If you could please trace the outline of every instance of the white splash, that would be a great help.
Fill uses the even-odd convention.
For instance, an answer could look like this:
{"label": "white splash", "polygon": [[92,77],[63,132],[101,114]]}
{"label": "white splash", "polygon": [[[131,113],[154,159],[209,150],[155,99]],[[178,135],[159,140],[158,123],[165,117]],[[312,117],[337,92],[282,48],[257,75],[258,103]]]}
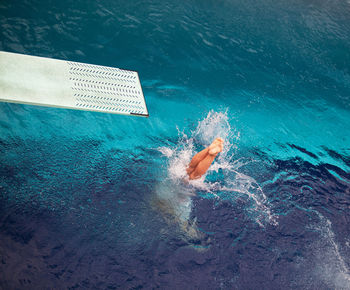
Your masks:
{"label": "white splash", "polygon": [[320,219],[320,224],[311,229],[320,231],[322,237],[313,247],[316,252],[317,260],[319,260],[315,264],[315,275],[320,279],[327,283],[330,287],[334,287],[336,289],[350,289],[350,271],[342,255],[334,233],[332,229],[332,222],[319,213],[320,212],[314,211]]}
{"label": "white splash", "polygon": [[[190,133],[190,137],[179,130],[179,141],[175,148],[163,147],[157,148],[167,159],[167,177],[157,186],[157,197],[170,207],[172,212],[180,221],[185,222],[189,221],[192,207],[192,201],[191,197],[200,191],[205,193],[219,200],[225,198],[229,195],[229,199],[234,202],[237,198],[248,197],[247,207],[246,209],[258,224],[262,227],[267,222],[273,225],[277,225],[277,217],[273,215],[269,206],[267,198],[263,191],[254,178],[240,172],[240,168],[254,161],[250,160],[234,159],[234,152],[236,148],[236,144],[240,137],[240,133],[230,127],[228,112],[218,112],[210,111],[204,120],[198,122],[196,129]],[[224,175],[224,180],[212,182],[205,180],[205,176],[199,179],[189,181],[187,176],[186,169],[191,159],[196,154],[194,143],[200,144],[203,148],[209,145],[216,137],[220,137],[224,139],[224,149],[208,170],[207,174],[221,170]]]}

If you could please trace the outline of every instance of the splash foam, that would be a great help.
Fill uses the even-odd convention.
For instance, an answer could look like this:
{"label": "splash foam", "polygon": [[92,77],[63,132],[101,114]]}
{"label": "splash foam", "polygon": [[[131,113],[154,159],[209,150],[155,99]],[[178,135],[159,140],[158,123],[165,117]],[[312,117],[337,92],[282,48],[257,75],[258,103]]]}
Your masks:
{"label": "splash foam", "polygon": [[[167,175],[165,179],[158,188],[157,195],[159,199],[165,199],[176,215],[183,221],[189,221],[192,205],[191,196],[200,192],[202,197],[213,198],[220,200],[228,199],[233,202],[243,197],[248,198],[246,210],[256,223],[263,227],[266,222],[273,225],[277,225],[277,217],[273,215],[269,206],[267,198],[261,188],[253,177],[247,175],[240,171],[240,168],[252,162],[251,160],[235,159],[236,144],[240,137],[240,133],[232,128],[229,122],[228,112],[220,112],[210,111],[202,121],[199,121],[197,127],[188,135],[179,131],[179,141],[175,147],[176,148],[162,147],[157,150],[162,153],[167,159]],[[220,137],[224,139],[224,149],[208,170],[207,174],[196,180],[188,181],[188,185],[184,180],[188,180],[186,169],[191,159],[195,154],[195,142],[204,147],[208,146],[216,137]],[[222,172],[224,177],[215,181],[207,181],[205,176],[214,172],[218,173]]]}

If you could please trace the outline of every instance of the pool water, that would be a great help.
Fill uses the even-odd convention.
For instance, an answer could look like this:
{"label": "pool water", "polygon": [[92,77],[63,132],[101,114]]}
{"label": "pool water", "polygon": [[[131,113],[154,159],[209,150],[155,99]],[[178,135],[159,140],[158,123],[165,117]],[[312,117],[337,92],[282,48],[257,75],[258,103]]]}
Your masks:
{"label": "pool water", "polygon": [[[142,289],[350,289],[350,70],[350,2],[345,0],[324,1],[244,1],[240,0],[136,1],[32,1],[5,0],[0,3],[0,50],[135,70],[139,72],[150,116],[144,118],[4,103],[0,105],[0,289]],[[188,183],[184,182],[186,166],[193,156],[219,135],[225,139],[224,148],[204,178]]]}

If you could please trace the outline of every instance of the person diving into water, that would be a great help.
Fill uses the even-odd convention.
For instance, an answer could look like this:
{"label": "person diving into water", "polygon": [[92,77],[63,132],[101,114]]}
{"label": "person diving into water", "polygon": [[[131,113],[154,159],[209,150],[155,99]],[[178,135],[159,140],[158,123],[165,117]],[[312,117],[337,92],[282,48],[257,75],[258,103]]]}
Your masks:
{"label": "person diving into water", "polygon": [[[197,195],[197,189],[199,189],[195,183],[191,185],[191,181],[202,177],[207,171],[219,153],[223,151],[223,146],[224,140],[221,138],[216,138],[211,145],[193,156],[192,160],[187,164],[182,163],[181,159],[175,159],[176,163],[172,163],[171,166],[175,165],[175,170],[170,167],[170,176],[157,184],[156,189],[156,196],[153,201],[153,206],[162,212],[166,221],[172,225],[177,223],[184,235],[181,234],[191,245],[194,240],[196,246],[203,245],[206,249],[206,244],[210,242],[205,236],[197,227],[196,220],[192,215],[192,197]],[[176,170],[181,167],[181,170]]]}
{"label": "person diving into water", "polygon": [[221,138],[216,138],[212,143],[212,144],[203,150],[198,153],[193,157],[186,170],[190,180],[198,179],[199,178],[204,174],[206,173],[212,163],[215,159],[218,154],[218,153],[222,152],[223,148],[223,144],[224,140]]}

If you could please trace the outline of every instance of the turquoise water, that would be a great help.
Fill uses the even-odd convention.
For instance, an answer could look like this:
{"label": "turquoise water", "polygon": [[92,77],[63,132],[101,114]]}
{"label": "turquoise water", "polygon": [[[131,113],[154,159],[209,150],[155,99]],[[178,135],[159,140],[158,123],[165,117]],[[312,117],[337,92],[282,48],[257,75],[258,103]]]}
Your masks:
{"label": "turquoise water", "polygon": [[[138,70],[150,117],[141,118],[4,103],[0,104],[0,237],[1,260],[0,286],[4,288],[130,288],[272,289],[291,288],[314,289],[345,289],[350,287],[349,207],[350,179],[350,105],[350,4],[346,1],[262,1],[133,1],[62,1],[58,3],[37,1],[4,1],[0,3],[0,50]],[[225,138],[225,148],[204,178],[187,185],[182,182],[186,166],[194,154],[209,144],[217,135]]]}

